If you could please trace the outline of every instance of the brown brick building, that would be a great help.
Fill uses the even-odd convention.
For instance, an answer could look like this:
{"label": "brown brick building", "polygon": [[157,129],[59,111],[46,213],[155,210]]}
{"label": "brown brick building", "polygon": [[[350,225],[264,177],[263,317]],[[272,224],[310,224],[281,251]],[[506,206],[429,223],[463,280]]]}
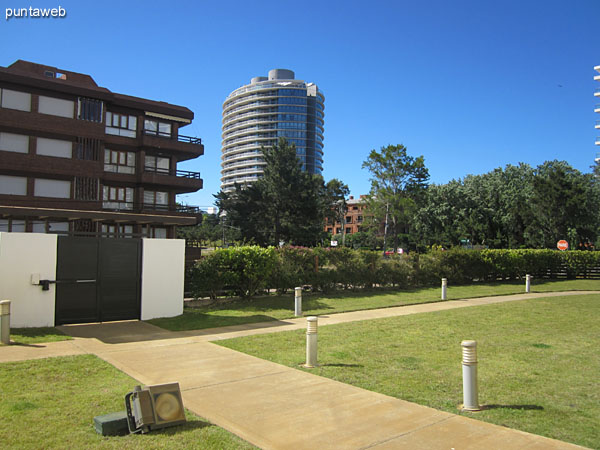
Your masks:
{"label": "brown brick building", "polygon": [[[326,222],[324,231],[331,233],[333,235],[342,233],[342,226],[345,226],[345,234],[353,234],[359,231],[362,224],[365,219],[365,207],[364,203],[365,195],[361,195],[359,199],[356,199],[352,196],[350,196],[346,203],[347,205],[347,209],[344,220],[344,224],[341,224],[337,221],[333,224]],[[366,215],[370,215],[367,212]]]}
{"label": "brown brick building", "polygon": [[89,232],[112,236],[135,235],[173,238],[176,225],[196,224],[201,212],[196,208],[176,205],[176,194],[198,191],[204,185],[199,173],[179,170],[176,163],[198,157],[204,153],[204,148],[199,138],[180,135],[179,130],[193,121],[193,112],[184,107],[115,93],[97,85],[91,76],[19,60],[8,67],[0,67],[0,231],[39,232]]}

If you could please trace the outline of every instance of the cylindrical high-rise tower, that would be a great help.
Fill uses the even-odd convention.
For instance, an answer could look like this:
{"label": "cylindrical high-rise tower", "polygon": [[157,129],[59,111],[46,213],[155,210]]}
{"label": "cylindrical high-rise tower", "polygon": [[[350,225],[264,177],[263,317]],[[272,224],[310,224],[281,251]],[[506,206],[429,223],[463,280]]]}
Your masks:
{"label": "cylindrical high-rise tower", "polygon": [[324,112],[324,94],[315,84],[294,79],[294,72],[286,69],[274,69],[269,72],[268,77],[253,77],[251,83],[235,90],[228,96],[223,105],[221,189],[225,191],[233,190],[235,184],[247,184],[257,180],[263,173],[264,162],[260,148],[275,145],[279,137],[284,137],[296,147],[297,154],[303,165],[303,169],[311,173],[318,174],[322,173],[323,155]]}

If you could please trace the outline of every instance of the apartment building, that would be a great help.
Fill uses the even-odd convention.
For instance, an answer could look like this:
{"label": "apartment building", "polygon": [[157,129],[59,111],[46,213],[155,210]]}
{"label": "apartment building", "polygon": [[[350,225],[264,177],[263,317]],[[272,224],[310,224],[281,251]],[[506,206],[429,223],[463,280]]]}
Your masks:
{"label": "apartment building", "polygon": [[223,105],[221,190],[230,191],[234,189],[235,184],[251,184],[263,175],[265,163],[260,148],[274,146],[281,137],[286,138],[289,143],[295,145],[296,151],[304,170],[313,174],[319,174],[323,171],[324,94],[315,84],[296,79],[293,71],[285,69],[271,69],[266,77],[254,77],[249,84],[236,89],[228,96]]}
{"label": "apartment building", "polygon": [[[599,73],[594,76],[594,80],[600,82],[600,65],[594,67],[594,70]],[[594,92],[595,97],[600,101],[600,87],[597,87]],[[600,103],[595,105],[594,111],[597,113],[600,113]],[[595,128],[600,130],[600,120],[595,120]],[[597,136],[594,143],[598,146],[600,146],[600,137]],[[595,160],[597,164],[600,160],[600,152],[597,152]]]}
{"label": "apartment building", "polygon": [[[354,196],[350,196],[346,202],[347,208],[344,218],[344,223],[342,224],[336,221],[335,223],[326,222],[324,230],[325,231],[333,235],[342,233],[343,226],[345,229],[345,234],[349,235],[358,232],[365,219],[365,215],[366,208],[364,202],[367,195],[361,195],[359,199],[355,199]],[[367,211],[366,215],[370,215]]]}
{"label": "apartment building", "polygon": [[7,67],[0,67],[0,231],[17,232],[55,232],[86,233],[117,237],[140,236],[159,238],[174,238],[176,226],[196,224],[201,217],[199,208],[177,205],[176,195],[202,189],[203,181],[199,172],[182,171],[177,168],[179,162],[196,158],[205,152],[200,138],[180,134],[181,129],[192,122],[194,113],[186,107],[115,93],[98,85],[90,75],[63,70],[48,66],[19,60]]}

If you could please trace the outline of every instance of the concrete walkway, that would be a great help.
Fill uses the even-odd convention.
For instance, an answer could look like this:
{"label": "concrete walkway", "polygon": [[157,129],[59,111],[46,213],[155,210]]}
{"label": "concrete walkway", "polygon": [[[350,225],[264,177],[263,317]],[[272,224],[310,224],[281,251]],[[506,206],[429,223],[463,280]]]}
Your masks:
{"label": "concrete walkway", "polygon": [[[214,345],[210,341],[254,334],[305,328],[306,320],[302,318],[289,320],[214,329],[173,333],[143,322],[133,321],[65,326],[59,328],[76,338],[70,341],[29,346],[0,347],[0,362],[54,356],[93,353],[146,385],[176,381],[180,383],[185,406],[199,415],[264,449],[404,449],[565,449],[581,447],[439,411],[341,383]],[[319,317],[319,326],[323,325],[519,300],[564,295],[600,294],[600,290],[579,292],[532,294],[482,298],[346,313]]]}

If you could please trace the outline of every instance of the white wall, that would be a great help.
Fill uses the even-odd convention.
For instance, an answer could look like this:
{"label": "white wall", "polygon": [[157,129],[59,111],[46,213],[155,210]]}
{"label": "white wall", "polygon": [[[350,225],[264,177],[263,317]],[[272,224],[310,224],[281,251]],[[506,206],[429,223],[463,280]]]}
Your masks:
{"label": "white wall", "polygon": [[41,279],[56,280],[57,236],[48,234],[22,233],[0,233],[0,300],[11,300],[11,327],[29,327],[54,326],[55,306],[55,285],[51,283],[49,291],[42,291],[41,285],[31,285],[31,273],[39,273]]}
{"label": "white wall", "polygon": [[144,238],[142,242],[142,265],[141,320],[147,320],[152,318],[177,316],[183,313],[185,241],[180,239],[152,239]]}

